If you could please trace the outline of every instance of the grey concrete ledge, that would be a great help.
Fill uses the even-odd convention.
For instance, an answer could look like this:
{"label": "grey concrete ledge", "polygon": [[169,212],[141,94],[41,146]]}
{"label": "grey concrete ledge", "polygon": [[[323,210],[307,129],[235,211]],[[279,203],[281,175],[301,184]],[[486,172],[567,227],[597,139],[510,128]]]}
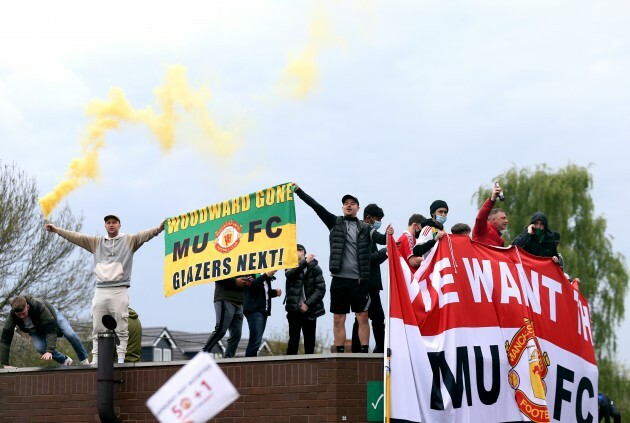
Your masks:
{"label": "grey concrete ledge", "polygon": [[[386,359],[383,353],[326,353],[325,354],[279,355],[273,356],[255,357],[220,358],[214,359],[218,364],[231,363],[264,362],[277,362],[331,359],[351,359],[355,360],[368,359]],[[73,365],[71,366],[31,367],[26,367],[11,369],[0,368],[0,375],[13,373],[74,371],[79,370],[97,370],[97,365]],[[138,368],[155,367],[184,366],[189,360],[182,361],[156,362],[144,362],[132,363],[114,364],[114,368]]]}

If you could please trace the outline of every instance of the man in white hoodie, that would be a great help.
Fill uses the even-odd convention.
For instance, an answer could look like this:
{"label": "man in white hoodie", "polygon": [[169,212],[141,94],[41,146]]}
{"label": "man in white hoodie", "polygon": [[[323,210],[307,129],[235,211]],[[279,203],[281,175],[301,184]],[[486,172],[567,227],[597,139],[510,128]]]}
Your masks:
{"label": "man in white hoodie", "polygon": [[164,221],[157,227],[133,234],[125,234],[120,232],[121,225],[119,217],[113,215],[108,215],[104,218],[107,237],[91,236],[59,228],[50,223],[45,224],[46,231],[56,233],[70,242],[85,249],[94,255],[96,283],[95,293],[92,304],[93,330],[93,337],[92,364],[96,364],[98,360],[98,333],[107,331],[102,322],[102,317],[107,314],[111,315],[116,320],[117,326],[116,331],[120,339],[120,343],[117,347],[118,362],[123,364],[126,352],[128,340],[128,313],[129,299],[127,291],[130,283],[134,253],[147,241],[158,235],[164,228]]}

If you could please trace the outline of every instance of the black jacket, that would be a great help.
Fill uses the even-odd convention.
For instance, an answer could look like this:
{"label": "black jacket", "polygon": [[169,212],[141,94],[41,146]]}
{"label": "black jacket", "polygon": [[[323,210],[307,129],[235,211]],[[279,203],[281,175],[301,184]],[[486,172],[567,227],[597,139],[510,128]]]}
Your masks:
{"label": "black jacket", "polygon": [[383,290],[382,280],[380,266],[388,258],[387,253],[387,249],[385,248],[378,249],[376,239],[377,239],[376,234],[380,234],[374,230],[373,235],[373,239],[371,245],[370,268],[369,291]]}
{"label": "black jacket", "polygon": [[556,245],[552,232],[549,228],[547,218],[545,214],[541,212],[537,212],[532,215],[530,224],[538,220],[542,220],[544,225],[544,233],[542,238],[538,238],[534,235],[529,234],[526,226],[524,232],[516,237],[512,243],[512,244],[520,247],[524,250],[531,254],[542,257],[549,257],[558,256]]}
{"label": "black jacket", "polygon": [[336,216],[328,211],[300,188],[298,188],[295,192],[303,201],[313,209],[330,231],[329,237],[330,247],[329,269],[331,273],[335,274],[340,271],[346,242],[346,230],[344,222],[347,219],[356,220],[358,229],[357,240],[357,253],[359,268],[359,277],[363,280],[369,280],[370,276],[371,250],[371,241],[373,236],[378,244],[385,244],[386,240],[385,236],[373,230],[370,225],[355,218],[346,218],[343,216]]}
{"label": "black jacket", "polygon": [[0,365],[8,364],[10,346],[12,341],[16,325],[24,332],[32,334],[46,335],[46,351],[51,353],[55,352],[57,337],[62,336],[57,324],[57,320],[54,308],[46,301],[42,299],[29,296],[24,296],[29,307],[28,315],[33,322],[34,328],[30,331],[25,328],[24,321],[16,316],[13,312],[10,312],[5,322],[0,339]]}
{"label": "black jacket", "polygon": [[302,294],[302,290],[304,290],[305,302],[309,308],[306,314],[312,318],[316,318],[325,314],[325,310],[323,301],[326,291],[326,286],[322,271],[316,259],[309,263],[303,258],[295,268],[285,270],[286,281],[285,292],[285,310],[289,312],[298,311]]}
{"label": "black jacket", "polygon": [[230,278],[226,279],[215,281],[214,302],[221,301],[226,301],[238,307],[243,304],[243,294],[244,288],[236,285],[236,278]]}
{"label": "black jacket", "polygon": [[250,285],[245,287],[243,293],[243,309],[244,313],[253,312],[260,312],[265,313],[268,317],[271,313],[271,298],[277,297],[277,293],[276,290],[271,288],[271,281],[276,279],[274,276],[270,277],[263,273],[258,276]]}

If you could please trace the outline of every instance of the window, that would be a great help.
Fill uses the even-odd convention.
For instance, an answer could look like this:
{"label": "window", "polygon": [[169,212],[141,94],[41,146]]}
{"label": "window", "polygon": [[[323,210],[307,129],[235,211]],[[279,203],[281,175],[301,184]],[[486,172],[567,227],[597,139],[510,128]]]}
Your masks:
{"label": "window", "polygon": [[153,351],[153,361],[156,362],[163,362],[171,361],[172,359],[172,352],[170,349],[166,348],[162,349],[163,348],[154,348]]}

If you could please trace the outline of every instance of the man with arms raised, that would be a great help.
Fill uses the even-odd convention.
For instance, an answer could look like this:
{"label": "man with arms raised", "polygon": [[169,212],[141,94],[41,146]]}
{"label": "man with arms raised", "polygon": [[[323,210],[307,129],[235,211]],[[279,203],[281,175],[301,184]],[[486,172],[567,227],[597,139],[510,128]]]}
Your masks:
{"label": "man with arms raised", "polygon": [[[361,352],[368,353],[369,341],[368,311],[370,304],[369,288],[371,244],[373,235],[376,242],[382,244],[386,243],[385,236],[373,230],[372,226],[358,219],[359,201],[355,196],[347,194],[342,197],[342,216],[335,216],[304,192],[298,185],[294,183],[295,189],[295,194],[313,209],[330,231],[329,237],[330,249],[329,267],[332,277],[330,292],[331,296],[330,310],[334,315],[334,339],[336,352],[344,352],[346,338],[345,317],[351,310],[355,312],[358,324],[358,333],[361,345]],[[387,233],[393,234],[393,228],[387,226]]]}
{"label": "man with arms raised", "polygon": [[493,208],[502,189],[495,184],[491,197],[486,200],[478,212],[472,234],[472,240],[489,245],[503,247],[504,243],[502,236],[503,231],[507,228],[508,222],[507,216],[504,210],[499,208]]}
{"label": "man with arms raised", "polygon": [[134,253],[146,242],[158,235],[164,228],[164,222],[154,228],[142,231],[135,234],[125,234],[120,232],[121,224],[120,219],[114,215],[106,215],[104,219],[107,236],[91,236],[59,228],[50,223],[45,224],[46,230],[57,234],[72,243],[85,249],[94,255],[96,286],[92,309],[93,325],[93,337],[92,364],[96,364],[98,359],[98,333],[107,331],[102,322],[102,317],[107,314],[113,316],[117,324],[116,331],[120,339],[120,343],[117,347],[118,362],[123,363],[125,358],[128,340],[128,329],[129,303],[128,290],[130,283]]}

